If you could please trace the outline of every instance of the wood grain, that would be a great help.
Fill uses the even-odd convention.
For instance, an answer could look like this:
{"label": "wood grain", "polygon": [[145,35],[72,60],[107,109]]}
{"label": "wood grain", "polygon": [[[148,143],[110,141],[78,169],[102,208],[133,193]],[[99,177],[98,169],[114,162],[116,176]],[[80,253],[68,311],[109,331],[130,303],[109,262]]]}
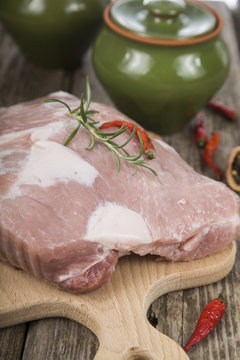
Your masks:
{"label": "wood grain", "polygon": [[[183,346],[194,327],[200,311],[207,303],[222,290],[227,300],[227,309],[224,318],[215,330],[201,343],[189,352],[190,360],[238,360],[240,351],[240,251],[238,250],[234,267],[226,278],[216,283],[187,290],[176,291],[159,297],[150,307],[148,315],[159,331],[163,332]],[[99,343],[95,336],[85,327],[70,320],[59,318],[44,319],[6,328],[0,330],[0,360],[16,360],[20,359],[29,360],[61,359],[68,360],[88,360],[93,358]],[[91,54],[87,54],[81,67],[74,72],[52,71],[43,70],[25,61],[15,44],[5,31],[0,26],[0,106],[10,105],[23,100],[29,100],[52,91],[62,89],[72,92],[77,95],[84,89],[86,73],[90,75],[94,100],[110,104],[110,100],[95,77],[91,64]],[[240,75],[239,49],[240,39],[239,35],[240,13],[239,8],[234,14],[235,26],[231,13],[223,4],[211,2],[210,5],[216,7],[222,14],[225,22],[224,35],[230,48],[232,59],[232,65],[228,80],[216,96],[217,99],[240,110]],[[225,169],[227,159],[233,147],[240,145],[240,122],[232,123],[226,121],[217,115],[205,110],[206,122],[208,130],[220,131],[222,139],[219,150],[216,155],[216,161]],[[214,178],[213,173],[202,165],[199,151],[195,147],[192,140],[192,130],[191,125],[179,133],[171,136],[164,137],[165,141],[174,146],[184,159],[198,171]],[[238,33],[234,32],[237,27]]]}

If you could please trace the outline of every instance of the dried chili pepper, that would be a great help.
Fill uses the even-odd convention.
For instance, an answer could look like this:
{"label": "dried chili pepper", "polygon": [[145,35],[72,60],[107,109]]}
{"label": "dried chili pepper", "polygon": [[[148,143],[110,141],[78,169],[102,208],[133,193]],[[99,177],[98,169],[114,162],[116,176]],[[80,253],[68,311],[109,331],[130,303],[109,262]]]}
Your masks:
{"label": "dried chili pepper", "polygon": [[206,130],[204,124],[204,117],[202,113],[199,113],[196,118],[194,129],[194,140],[196,144],[199,148],[204,148],[206,144],[207,140],[207,135]]}
{"label": "dried chili pepper", "polygon": [[220,141],[220,137],[219,133],[213,133],[208,139],[206,145],[204,149],[203,156],[202,154],[204,164],[208,166],[210,168],[218,175],[218,179],[221,180],[222,178],[222,173],[218,166],[214,161],[213,158],[213,156],[218,147]]}
{"label": "dried chili pepper", "polygon": [[[143,148],[147,158],[151,159],[155,158],[155,149],[151,139],[150,138],[145,130],[137,126],[136,131],[136,135],[138,132],[142,139],[143,143]],[[119,127],[128,128],[131,132],[135,129],[135,124],[121,120],[112,120],[114,121],[109,121],[102,124],[99,128],[100,130],[105,129],[111,127]]]}
{"label": "dried chili pepper", "polygon": [[202,312],[198,321],[195,329],[193,333],[187,343],[184,347],[185,352],[188,352],[192,347],[203,339],[215,328],[218,323],[222,318],[225,312],[226,305],[223,298],[222,294],[219,294],[218,298],[213,300],[208,304],[206,306]]}
{"label": "dried chili pepper", "polygon": [[232,120],[236,120],[238,116],[237,110],[230,107],[219,102],[213,101],[209,101],[207,105],[207,107],[222,115],[228,119]]}

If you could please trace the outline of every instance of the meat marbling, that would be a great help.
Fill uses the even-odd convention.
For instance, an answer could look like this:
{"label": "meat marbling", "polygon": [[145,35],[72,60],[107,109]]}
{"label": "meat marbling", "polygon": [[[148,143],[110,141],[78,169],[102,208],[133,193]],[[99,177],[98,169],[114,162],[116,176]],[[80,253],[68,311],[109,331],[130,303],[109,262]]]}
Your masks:
{"label": "meat marbling", "polygon": [[[116,161],[113,155],[103,144],[97,143],[91,151],[84,150],[90,143],[90,136],[83,127],[67,148],[62,145],[76,125],[76,121],[66,114],[66,108],[58,103],[44,103],[44,97],[31,101],[0,109],[1,145],[1,222],[0,259],[37,277],[53,283],[66,290],[74,292],[85,292],[101,286],[110,278],[119,257],[133,252],[140,255],[151,254],[173,261],[184,261],[200,258],[225,248],[228,244],[240,235],[240,202],[238,196],[222,183],[210,179],[197,173],[179,156],[175,150],[160,140],[153,140],[156,151],[156,158],[149,164],[157,171],[158,177],[146,169],[140,168],[134,177],[132,164],[122,161],[120,174],[116,170]],[[91,107],[99,112],[94,118],[101,122],[117,119],[132,121],[116,110],[100,103],[92,103]],[[48,95],[65,101],[72,107],[78,106],[80,100],[64,91]],[[135,136],[128,146],[131,154],[139,152],[139,141]],[[129,135],[122,133],[122,139]]]}

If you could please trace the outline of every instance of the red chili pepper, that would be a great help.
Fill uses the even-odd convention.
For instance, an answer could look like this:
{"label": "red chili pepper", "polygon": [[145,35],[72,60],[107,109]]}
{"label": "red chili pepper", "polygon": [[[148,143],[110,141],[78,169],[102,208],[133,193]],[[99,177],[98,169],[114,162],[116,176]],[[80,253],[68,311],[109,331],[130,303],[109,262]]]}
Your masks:
{"label": "red chili pepper", "polygon": [[[151,139],[150,138],[145,130],[141,128],[137,127],[136,130],[136,135],[138,132],[142,139],[143,143],[143,149],[147,157],[147,158],[151,159],[155,158],[155,149]],[[99,128],[100,130],[105,129],[111,127],[121,127],[128,128],[131,132],[135,129],[135,124],[121,120],[112,120],[114,121],[109,121],[102,124]]]}
{"label": "red chili pepper", "polygon": [[219,102],[213,101],[209,101],[207,105],[207,107],[208,107],[213,110],[222,115],[228,119],[232,120],[236,120],[238,116],[237,110],[234,109],[230,107]]}
{"label": "red chili pepper", "polygon": [[214,161],[213,158],[213,156],[218,147],[220,140],[220,135],[217,133],[213,133],[209,138],[207,141],[203,154],[203,162],[210,168],[218,175],[218,179],[221,180],[222,178],[222,172]]}
{"label": "red chili pepper", "polygon": [[204,124],[204,117],[202,113],[199,113],[197,116],[195,123],[194,132],[194,140],[198,147],[200,148],[204,148],[206,144],[207,140],[207,135],[206,130]]}
{"label": "red chili pepper", "polygon": [[188,352],[192,347],[203,339],[215,328],[218,323],[222,318],[225,312],[226,305],[223,299],[223,298],[222,294],[219,294],[218,298],[213,300],[208,304],[206,306],[202,312],[198,321],[195,329],[193,333],[187,343],[184,347],[185,352]]}

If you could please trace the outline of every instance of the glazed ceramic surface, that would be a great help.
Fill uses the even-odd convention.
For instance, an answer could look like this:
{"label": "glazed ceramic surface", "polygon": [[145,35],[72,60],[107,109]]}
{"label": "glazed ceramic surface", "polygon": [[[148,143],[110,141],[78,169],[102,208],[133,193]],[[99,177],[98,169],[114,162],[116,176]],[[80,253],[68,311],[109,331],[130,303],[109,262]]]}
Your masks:
{"label": "glazed ceramic surface", "polygon": [[103,0],[0,0],[0,19],[8,30],[29,60],[37,64],[45,67],[54,68],[62,67],[67,68],[72,68],[80,64],[82,56],[92,41],[102,22],[102,16],[103,10],[109,1]]}
{"label": "glazed ceramic surface", "polygon": [[199,43],[184,43],[180,45],[161,45],[148,43],[130,38],[116,32],[106,25],[99,34],[95,42],[93,52],[93,63],[97,76],[118,108],[148,129],[163,134],[167,134],[179,131],[206,105],[209,100],[218,90],[224,82],[228,73],[230,60],[227,47],[220,34]]}

